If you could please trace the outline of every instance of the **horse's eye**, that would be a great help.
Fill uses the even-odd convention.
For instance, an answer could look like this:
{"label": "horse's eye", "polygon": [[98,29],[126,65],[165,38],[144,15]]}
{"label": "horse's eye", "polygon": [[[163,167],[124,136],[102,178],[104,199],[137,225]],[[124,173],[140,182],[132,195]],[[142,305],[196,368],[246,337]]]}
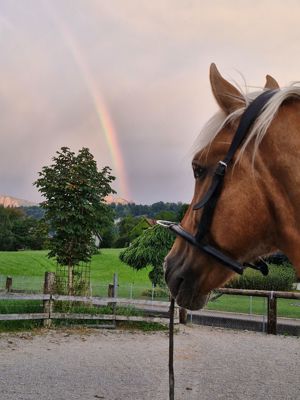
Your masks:
{"label": "horse's eye", "polygon": [[193,167],[194,175],[195,179],[199,179],[204,177],[206,173],[206,168],[198,165],[193,165]]}

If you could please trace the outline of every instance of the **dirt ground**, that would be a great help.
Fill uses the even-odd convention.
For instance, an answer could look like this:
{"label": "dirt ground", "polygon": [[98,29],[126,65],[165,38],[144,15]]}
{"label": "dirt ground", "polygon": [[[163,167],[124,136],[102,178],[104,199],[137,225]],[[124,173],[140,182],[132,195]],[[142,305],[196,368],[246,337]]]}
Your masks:
{"label": "dirt ground", "polygon": [[[82,330],[49,330],[36,333],[0,334],[0,398],[7,400],[90,400],[96,399],[117,400],[168,400],[168,337],[166,333],[141,333],[125,331]],[[219,399],[292,400],[300,399],[300,338],[266,335],[261,333],[245,332],[196,326],[192,327],[181,327],[175,338],[175,375],[176,383],[175,400],[184,399],[211,400]]]}

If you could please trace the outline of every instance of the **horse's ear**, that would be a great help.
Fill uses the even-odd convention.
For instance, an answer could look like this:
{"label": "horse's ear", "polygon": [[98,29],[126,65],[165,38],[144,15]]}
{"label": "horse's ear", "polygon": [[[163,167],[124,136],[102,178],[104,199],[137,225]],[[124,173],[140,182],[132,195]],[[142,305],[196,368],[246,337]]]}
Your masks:
{"label": "horse's ear", "polygon": [[236,110],[240,108],[245,107],[245,101],[243,95],[231,84],[222,77],[214,63],[212,63],[210,67],[210,80],[213,93],[216,100],[219,105],[223,111],[227,114],[229,114]]}
{"label": "horse's ear", "polygon": [[266,80],[265,87],[263,88],[273,90],[278,89],[280,88],[278,83],[277,82],[272,76],[268,75],[266,75]]}

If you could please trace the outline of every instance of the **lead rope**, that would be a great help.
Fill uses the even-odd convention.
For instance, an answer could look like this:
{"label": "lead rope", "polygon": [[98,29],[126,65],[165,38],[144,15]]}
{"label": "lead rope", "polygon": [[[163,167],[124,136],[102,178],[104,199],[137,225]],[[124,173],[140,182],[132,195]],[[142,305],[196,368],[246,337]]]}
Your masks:
{"label": "lead rope", "polygon": [[173,363],[174,359],[174,315],[175,301],[173,297],[171,299],[169,311],[169,398],[170,400],[174,400],[174,389],[175,385],[174,374],[174,367]]}

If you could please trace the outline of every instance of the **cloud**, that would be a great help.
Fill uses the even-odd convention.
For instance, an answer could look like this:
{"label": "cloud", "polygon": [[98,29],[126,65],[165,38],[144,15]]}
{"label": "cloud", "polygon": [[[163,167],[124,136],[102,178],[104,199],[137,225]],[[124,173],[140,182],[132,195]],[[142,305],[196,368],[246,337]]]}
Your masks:
{"label": "cloud", "polygon": [[[83,146],[88,146],[101,166],[114,165],[89,88],[68,39],[69,34],[88,68],[97,91],[103,97],[117,131],[131,189],[131,199],[147,203],[160,200],[188,201],[194,188],[190,166],[190,149],[201,127],[217,108],[210,90],[208,75],[209,64],[215,60],[225,77],[232,77],[242,83],[238,70],[242,72],[250,86],[263,86],[266,73],[272,74],[283,84],[299,79],[299,62],[298,47],[300,32],[298,20],[300,5],[295,0],[279,1],[195,1],[168,0],[153,2],[141,0],[99,2],[95,0],[54,0],[15,2],[4,0],[0,6],[0,124],[1,140],[0,175],[0,192],[36,201],[40,196],[31,185],[41,167],[49,163],[56,150],[65,144],[75,150]],[[116,187],[121,197],[120,186],[117,180]]]}

